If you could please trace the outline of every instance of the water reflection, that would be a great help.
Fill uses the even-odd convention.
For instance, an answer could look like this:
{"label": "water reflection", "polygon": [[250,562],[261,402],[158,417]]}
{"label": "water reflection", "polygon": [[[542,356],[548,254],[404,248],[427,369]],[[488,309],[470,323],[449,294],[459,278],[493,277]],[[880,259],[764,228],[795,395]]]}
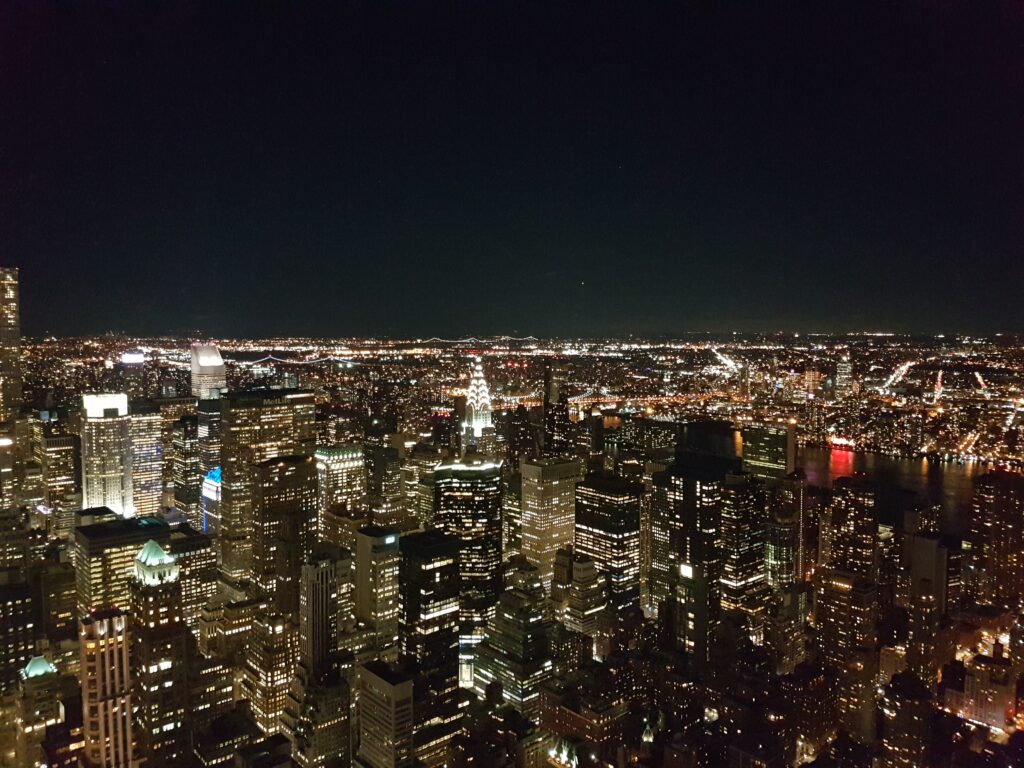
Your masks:
{"label": "water reflection", "polygon": [[969,506],[974,478],[987,472],[989,468],[977,463],[959,464],[938,462],[925,459],[896,458],[880,454],[858,452],[833,448],[806,447],[799,450],[797,463],[804,468],[810,484],[821,487],[830,487],[835,478],[856,472],[865,472],[875,482],[881,515],[884,521],[895,522],[901,510],[919,498],[942,505],[944,528],[950,532],[963,533],[965,518],[964,513]]}

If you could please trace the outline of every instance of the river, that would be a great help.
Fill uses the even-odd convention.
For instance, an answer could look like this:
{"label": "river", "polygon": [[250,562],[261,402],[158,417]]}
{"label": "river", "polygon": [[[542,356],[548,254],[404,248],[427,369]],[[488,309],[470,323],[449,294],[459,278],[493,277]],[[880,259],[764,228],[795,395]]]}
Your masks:
{"label": "river", "polygon": [[834,479],[855,472],[865,472],[875,484],[880,516],[884,522],[896,523],[901,510],[919,497],[942,505],[942,527],[946,532],[963,534],[966,526],[966,511],[970,504],[973,479],[989,471],[987,467],[977,463],[960,464],[931,461],[925,458],[916,459],[892,457],[884,454],[858,452],[834,448],[806,447],[798,450],[797,465],[803,468],[810,484],[820,487],[830,487]]}

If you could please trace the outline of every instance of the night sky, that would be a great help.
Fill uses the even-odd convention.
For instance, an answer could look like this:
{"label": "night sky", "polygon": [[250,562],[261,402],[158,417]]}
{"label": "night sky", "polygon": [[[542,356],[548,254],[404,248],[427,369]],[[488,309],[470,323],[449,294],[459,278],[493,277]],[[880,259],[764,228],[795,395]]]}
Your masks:
{"label": "night sky", "polygon": [[24,332],[34,334],[203,332],[212,335],[676,334],[695,330],[1024,331],[1024,18],[1016,1],[857,2],[506,3],[41,2],[11,0],[0,8],[0,263],[22,267]]}

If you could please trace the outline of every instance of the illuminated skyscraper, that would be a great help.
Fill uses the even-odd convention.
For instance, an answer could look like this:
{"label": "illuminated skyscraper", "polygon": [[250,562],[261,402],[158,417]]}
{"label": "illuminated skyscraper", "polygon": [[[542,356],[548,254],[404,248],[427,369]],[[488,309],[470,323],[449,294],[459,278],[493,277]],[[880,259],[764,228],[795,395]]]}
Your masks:
{"label": "illuminated skyscraper", "polygon": [[281,717],[284,712],[292,680],[295,673],[298,660],[298,637],[297,626],[286,617],[279,614],[269,614],[258,617],[254,622],[251,638],[242,669],[242,695],[249,700],[255,722],[265,736],[280,733],[282,729]]}
{"label": "illuminated skyscraper", "polygon": [[823,664],[836,675],[839,704],[839,723],[858,741],[869,744],[874,738],[875,706],[874,681],[878,666],[877,641],[877,586],[857,573],[837,569],[829,566],[820,573],[815,606],[815,635],[818,653]]}
{"label": "illuminated skyscraper", "polygon": [[82,447],[82,483],[84,508],[106,507],[123,516],[132,516],[134,512],[133,495],[131,418],[128,412],[127,394],[88,394],[83,396]]}
{"label": "illuminated skyscraper", "polygon": [[319,532],[323,537],[324,526],[322,518],[326,511],[332,507],[343,504],[349,510],[361,509],[366,502],[367,488],[367,471],[363,447],[355,444],[338,444],[330,446],[321,446],[316,448],[315,455],[319,474],[320,516]]}
{"label": "illuminated skyscraper", "polygon": [[795,430],[793,425],[783,424],[756,424],[742,427],[742,447],[743,469],[755,477],[766,479],[779,479],[795,471]]}
{"label": "illuminated skyscraper", "polygon": [[198,417],[193,415],[177,420],[172,427],[171,450],[172,480],[174,495],[174,506],[194,528],[203,528],[201,497],[202,476],[198,444]]}
{"label": "illuminated skyscraper", "polygon": [[967,586],[978,602],[1004,608],[1019,609],[1024,598],[1024,476],[1006,471],[994,471],[976,479],[971,507],[970,548],[967,559]]}
{"label": "illuminated skyscraper", "polygon": [[413,750],[414,710],[413,702],[414,682],[412,677],[403,674],[381,661],[372,661],[359,668],[360,691],[358,708],[359,712],[360,746],[354,764],[363,768],[410,768],[414,765]]}
{"label": "illuminated skyscraper", "polygon": [[59,512],[69,512],[81,501],[75,497],[79,487],[77,464],[80,459],[78,438],[68,431],[66,423],[59,420],[48,413],[33,421],[33,437],[34,459],[40,466],[44,488],[44,504]]}
{"label": "illuminated skyscraper", "polygon": [[399,577],[400,565],[399,535],[397,531],[373,526],[368,526],[358,530],[356,548],[355,612],[357,618],[373,630],[377,657],[391,661],[396,660],[399,652],[399,633],[400,599]]}
{"label": "illuminated skyscraper", "polygon": [[568,459],[539,459],[523,462],[521,494],[522,552],[526,559],[538,569],[538,574],[546,589],[550,587],[554,566],[555,554],[561,547],[572,546],[575,526],[575,487],[579,477],[579,462]]}
{"label": "illuminated skyscraper", "polygon": [[15,706],[15,726],[17,730],[17,753],[20,760],[15,764],[23,768],[42,768],[48,764],[41,746],[47,729],[65,721],[65,712],[61,696],[60,677],[55,666],[41,656],[34,656],[21,671]]}
{"label": "illuminated skyscraper", "polygon": [[187,669],[190,635],[184,620],[180,571],[174,559],[155,541],[149,540],[135,558],[130,601],[133,625],[133,641],[135,729],[139,753],[145,756],[147,765],[168,767],[180,764],[188,755],[188,733],[189,709]]}
{"label": "illuminated skyscraper", "polygon": [[0,268],[0,423],[11,424],[17,417],[21,406],[22,396],[22,379],[20,357],[21,331],[20,326],[19,273],[18,268]]}
{"label": "illuminated skyscraper", "polygon": [[119,609],[111,608],[93,612],[82,619],[80,630],[80,675],[82,698],[84,746],[81,759],[87,768],[133,768],[137,765],[134,720],[133,687],[130,650],[131,644],[130,615]]}
{"label": "illuminated skyscraper", "polygon": [[544,424],[543,456],[553,457],[565,454],[570,450],[570,425],[568,407],[568,366],[562,362],[546,360],[544,366],[543,418]]}
{"label": "illuminated skyscraper", "polygon": [[352,576],[353,560],[351,551],[330,543],[318,543],[302,565],[300,580],[299,630],[300,648],[300,661],[312,675],[318,674],[325,666],[331,654],[337,650],[339,631],[352,616],[354,609]]}
{"label": "illuminated skyscraper", "polygon": [[479,358],[473,364],[466,400],[466,415],[463,427],[463,449],[473,446],[477,452],[487,455],[493,455],[496,445],[494,428],[492,424],[490,394],[489,389],[483,372],[482,363]]}
{"label": "illuminated skyscraper", "polygon": [[640,587],[639,577],[640,515],[641,486],[618,477],[591,476],[576,485],[575,524],[575,551],[580,555],[591,558],[607,582],[609,603],[616,611],[639,605]]}
{"label": "illuminated skyscraper", "polygon": [[255,486],[252,541],[253,561],[253,581],[269,599],[277,612],[293,616],[299,610],[299,578],[302,564],[311,553],[315,542],[318,502],[318,480],[316,463],[311,455],[273,457],[255,465]]}
{"label": "illuminated skyscraper", "polygon": [[436,697],[451,696],[458,687],[459,635],[459,576],[460,540],[435,529],[400,537],[401,562],[400,573],[401,607],[399,631],[403,655],[414,661],[418,669],[425,675],[428,687]]}
{"label": "illuminated skyscraper", "polygon": [[191,394],[199,400],[217,399],[227,392],[226,371],[219,349],[215,346],[196,343],[192,345],[191,354]]}
{"label": "illuminated skyscraper", "polygon": [[74,553],[78,614],[82,616],[93,610],[115,606],[126,607],[129,600],[129,584],[134,568],[134,557],[150,538],[164,544],[170,539],[170,528],[162,518],[144,517],[145,518],[115,519],[78,527],[75,531]]}
{"label": "illuminated skyscraper", "polygon": [[158,515],[162,507],[163,483],[163,465],[162,422],[159,410],[148,404],[131,408],[129,430],[131,443],[132,502],[136,516],[150,517]]}
{"label": "illuminated skyscraper", "polygon": [[474,690],[482,699],[486,696],[489,685],[500,683],[504,701],[526,716],[534,720],[538,719],[540,706],[540,684],[554,672],[548,633],[551,629],[544,587],[535,568],[531,566],[511,574],[510,583],[501,595],[486,636],[477,649],[474,667]]}
{"label": "illuminated skyscraper", "polygon": [[878,516],[874,492],[864,474],[838,478],[833,485],[833,496],[830,511],[830,545],[829,564],[835,568],[857,574],[870,581],[877,582],[879,574]]}
{"label": "illuminated skyscraper", "polygon": [[221,439],[222,473],[221,499],[219,503],[221,558],[223,572],[230,578],[250,578],[252,571],[252,536],[255,475],[253,465],[275,457],[312,453],[315,439],[314,398],[311,392],[300,390],[254,390],[230,393],[222,399]]}
{"label": "illuminated skyscraper", "polygon": [[551,585],[551,601],[557,618],[567,629],[595,639],[601,628],[601,619],[607,605],[607,584],[592,558],[577,553],[570,547],[559,550],[555,559],[553,579]]}
{"label": "illuminated skyscraper", "polygon": [[475,647],[481,639],[492,616],[501,587],[502,508],[501,463],[476,459],[470,462],[445,463],[438,466],[434,475],[435,501],[434,521],[436,526],[462,541],[460,568],[460,686],[469,687],[472,683],[472,663]]}
{"label": "illuminated skyscraper", "polygon": [[759,645],[763,638],[763,626],[769,591],[765,578],[765,534],[763,501],[756,481],[749,475],[726,475],[721,492],[720,544],[722,549],[721,606],[723,610],[732,611],[743,616],[753,641]]}
{"label": "illuminated skyscraper", "polygon": [[853,389],[852,367],[849,354],[843,354],[837,362],[835,372],[835,393],[837,397],[841,398],[845,397],[851,393]]}

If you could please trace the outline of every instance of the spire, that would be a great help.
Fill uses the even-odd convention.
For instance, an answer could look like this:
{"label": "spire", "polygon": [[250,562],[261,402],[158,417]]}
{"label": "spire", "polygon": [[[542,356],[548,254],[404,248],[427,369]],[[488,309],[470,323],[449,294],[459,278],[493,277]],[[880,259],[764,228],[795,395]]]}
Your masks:
{"label": "spire", "polygon": [[478,437],[482,435],[485,428],[492,426],[491,415],[490,395],[488,385],[484,376],[481,359],[477,357],[473,365],[467,394],[466,415],[466,429],[472,429],[473,436]]}

